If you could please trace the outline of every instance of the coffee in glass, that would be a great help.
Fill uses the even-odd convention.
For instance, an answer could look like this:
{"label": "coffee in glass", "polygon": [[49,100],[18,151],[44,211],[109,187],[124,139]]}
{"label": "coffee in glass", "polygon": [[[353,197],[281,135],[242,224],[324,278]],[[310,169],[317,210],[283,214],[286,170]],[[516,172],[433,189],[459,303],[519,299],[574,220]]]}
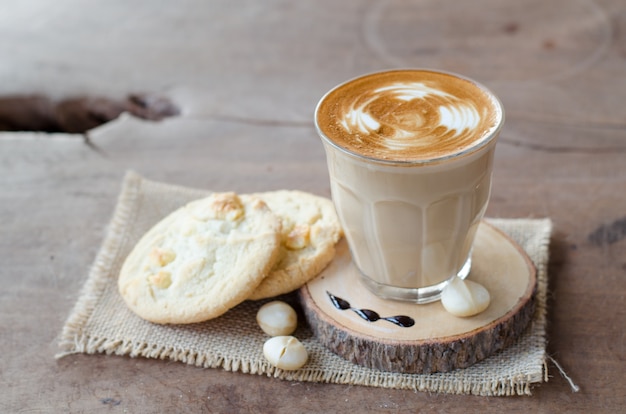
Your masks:
{"label": "coffee in glass", "polygon": [[466,278],[471,267],[471,248],[478,225],[485,212],[490,194],[492,169],[496,140],[504,121],[504,110],[496,96],[480,84],[456,74],[429,70],[394,70],[366,75],[341,84],[326,94],[316,108],[315,123],[325,148],[330,176],[332,197],[344,229],[353,260],[368,288],[380,297],[426,303],[439,299],[443,287],[456,276]]}

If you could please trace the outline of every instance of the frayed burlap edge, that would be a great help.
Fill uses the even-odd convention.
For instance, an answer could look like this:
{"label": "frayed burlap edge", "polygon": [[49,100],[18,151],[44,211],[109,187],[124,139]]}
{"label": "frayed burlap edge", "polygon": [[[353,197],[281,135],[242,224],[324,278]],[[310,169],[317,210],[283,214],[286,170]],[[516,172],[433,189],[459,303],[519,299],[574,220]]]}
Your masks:
{"label": "frayed burlap edge", "polygon": [[[533,317],[531,329],[533,330],[533,336],[542,350],[541,360],[542,362],[542,375],[535,377],[531,376],[517,379],[511,379],[510,384],[501,383],[499,388],[506,396],[518,394],[523,395],[531,395],[531,388],[533,384],[538,383],[542,381],[547,382],[549,378],[548,371],[548,358],[545,347],[546,343],[548,282],[549,247],[553,228],[553,223],[551,219],[547,218],[541,219],[513,219],[519,223],[528,222],[538,223],[542,232],[539,239],[537,253],[532,259],[537,271],[537,291],[535,315]],[[511,222],[511,219],[498,219],[492,218],[486,220],[490,223],[500,228],[503,223]]]}
{"label": "frayed burlap edge", "polygon": [[[80,293],[79,298],[63,328],[59,345],[62,350],[56,357],[60,358],[69,354],[78,353],[92,353],[102,351],[94,351],[101,348],[102,344],[108,341],[90,338],[83,333],[83,328],[91,315],[103,290],[109,282],[106,277],[126,235],[125,229],[136,212],[136,205],[135,201],[138,194],[141,182],[141,176],[129,170],[125,175],[121,191],[103,243],[90,270],[88,277]],[[112,348],[114,344],[107,344],[107,348]]]}
{"label": "frayed burlap edge", "polygon": [[[98,353],[134,357],[140,357],[176,361],[204,368],[220,368],[229,371],[261,375],[287,380],[370,386],[440,393],[463,394],[494,396],[531,395],[532,386],[548,380],[548,359],[545,352],[547,307],[547,267],[549,256],[549,246],[552,224],[551,219],[488,219],[496,227],[513,222],[535,224],[541,231],[539,254],[533,257],[537,270],[538,284],[536,313],[532,322],[533,338],[542,349],[542,373],[504,378],[493,378],[485,382],[466,381],[438,375],[416,375],[387,373],[355,366],[353,370],[343,372],[321,369],[304,369],[297,371],[285,371],[272,367],[268,363],[241,356],[237,359],[169,345],[139,343],[123,340],[90,336],[82,330],[96,308],[98,300],[110,280],[106,277],[110,274],[112,263],[117,256],[127,234],[126,229],[132,222],[138,210],[137,199],[141,192],[142,183],[147,182],[154,186],[180,191],[182,187],[148,181],[132,171],[126,174],[114,213],[102,246],[97,255],[81,293],[62,330],[59,346],[61,350],[55,357],[59,358],[78,353],[94,354]],[[201,194],[201,190],[183,189],[195,194]]]}

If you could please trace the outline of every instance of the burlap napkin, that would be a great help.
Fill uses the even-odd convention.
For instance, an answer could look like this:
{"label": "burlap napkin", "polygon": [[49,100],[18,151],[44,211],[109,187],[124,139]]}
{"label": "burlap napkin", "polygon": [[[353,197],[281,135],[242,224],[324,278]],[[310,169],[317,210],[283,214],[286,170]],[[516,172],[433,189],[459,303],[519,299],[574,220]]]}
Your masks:
{"label": "burlap napkin", "polygon": [[[295,334],[305,345],[311,357],[307,365],[298,371],[288,372],[274,368],[265,361],[261,347],[267,338],[256,325],[255,314],[262,302],[245,302],[217,319],[193,325],[161,326],[144,321],[127,309],[117,290],[117,276],[124,259],[144,232],[170,212],[189,201],[204,196],[208,192],[153,182],[129,172],[126,177],[108,232],[78,300],[62,330],[59,357],[75,353],[101,353],[172,360],[203,367],[217,368],[251,374],[262,374],[288,380],[321,382],[416,390],[432,392],[497,396],[530,394],[532,385],[547,380],[545,341],[548,246],[552,222],[548,219],[493,219],[489,221],[508,234],[526,250],[538,268],[538,297],[536,313],[528,329],[516,343],[503,351],[469,368],[452,372],[427,375],[389,373],[365,368],[346,361],[330,352],[317,341],[304,321]],[[295,296],[287,296],[286,300],[296,300]]]}

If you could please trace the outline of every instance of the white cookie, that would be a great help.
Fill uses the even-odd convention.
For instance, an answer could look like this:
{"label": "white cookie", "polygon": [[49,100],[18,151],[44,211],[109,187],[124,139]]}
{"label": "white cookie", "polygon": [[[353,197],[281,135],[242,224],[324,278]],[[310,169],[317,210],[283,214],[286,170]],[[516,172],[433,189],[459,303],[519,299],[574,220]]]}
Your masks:
{"label": "white cookie", "polygon": [[255,300],[277,296],[297,289],[321,272],[335,256],[335,245],[342,236],[342,229],[335,211],[332,201],[326,198],[299,191],[280,190],[280,191],[253,194],[265,201],[270,208],[281,220],[282,234],[279,260],[270,273],[250,296],[249,299]]}
{"label": "white cookie", "polygon": [[130,309],[144,319],[158,323],[174,323],[179,324],[201,322],[218,316],[245,300],[253,292],[277,261],[280,250],[281,224],[280,220],[259,197],[242,195],[238,196],[234,193],[216,193],[204,199],[194,201],[170,214],[146,233],[128,256],[121,270],[118,282],[119,291]]}

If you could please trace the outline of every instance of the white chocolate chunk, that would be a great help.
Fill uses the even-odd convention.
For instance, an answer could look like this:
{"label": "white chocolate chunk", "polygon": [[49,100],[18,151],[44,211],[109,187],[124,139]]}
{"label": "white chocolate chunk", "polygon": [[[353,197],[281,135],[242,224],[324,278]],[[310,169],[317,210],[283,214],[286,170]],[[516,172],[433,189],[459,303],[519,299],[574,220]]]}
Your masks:
{"label": "white chocolate chunk", "polygon": [[151,275],[148,279],[151,284],[158,288],[165,289],[170,286],[172,282],[171,277],[171,273],[166,271],[160,271],[155,274]]}
{"label": "white chocolate chunk", "polygon": [[294,227],[292,231],[287,235],[285,242],[285,248],[292,250],[299,250],[305,248],[309,243],[310,233],[310,229],[307,224],[303,224]]}
{"label": "white chocolate chunk", "polygon": [[[211,220],[223,220],[233,222],[243,217],[245,212],[242,202],[238,195],[232,192],[227,193],[217,193],[213,195],[212,203],[208,204],[204,203],[189,204],[189,211],[191,216],[197,220],[204,221]],[[251,207],[256,208],[256,204]]]}
{"label": "white chocolate chunk", "polygon": [[286,303],[281,301],[274,301],[264,304],[258,311],[256,317],[257,322],[263,331],[270,336],[281,336],[293,334],[297,326],[297,315],[294,309]]}
{"label": "white chocolate chunk", "polygon": [[287,370],[296,370],[304,366],[308,359],[308,354],[303,344],[296,338],[292,336],[277,336],[269,339],[264,343],[263,349],[263,353],[268,362],[272,365],[280,369]]}
{"label": "white chocolate chunk", "polygon": [[173,250],[169,249],[165,249],[156,247],[150,252],[149,259],[150,263],[155,266],[163,267],[172,262],[176,258],[176,254]]}
{"label": "white chocolate chunk", "polygon": [[450,313],[459,317],[469,317],[480,313],[488,307],[490,302],[490,295],[485,287],[475,282],[455,277],[444,289],[441,295],[441,301],[444,308]]}

